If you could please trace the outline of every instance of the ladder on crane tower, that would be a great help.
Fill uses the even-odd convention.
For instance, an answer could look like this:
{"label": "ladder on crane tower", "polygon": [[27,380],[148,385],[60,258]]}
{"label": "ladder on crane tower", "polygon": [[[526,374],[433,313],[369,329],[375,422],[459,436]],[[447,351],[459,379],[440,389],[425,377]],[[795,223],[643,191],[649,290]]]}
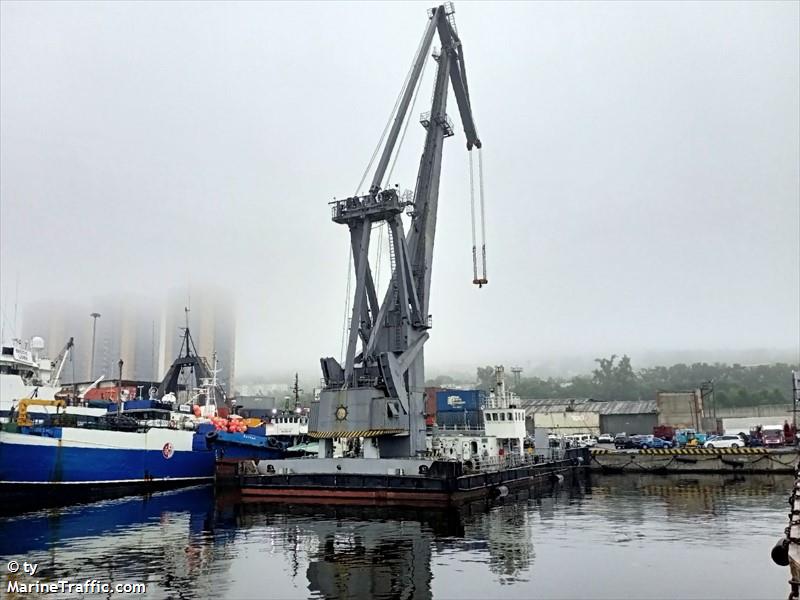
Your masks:
{"label": "ladder on crane tower", "polygon": [[[395,305],[399,300],[399,293],[397,277],[398,273],[397,268],[395,251],[394,246],[394,237],[391,228],[387,228],[389,245],[389,253],[390,271],[391,275],[390,284],[392,288],[392,305]],[[397,323],[394,328],[395,330],[395,347],[398,348],[402,347],[403,335],[401,323]]]}

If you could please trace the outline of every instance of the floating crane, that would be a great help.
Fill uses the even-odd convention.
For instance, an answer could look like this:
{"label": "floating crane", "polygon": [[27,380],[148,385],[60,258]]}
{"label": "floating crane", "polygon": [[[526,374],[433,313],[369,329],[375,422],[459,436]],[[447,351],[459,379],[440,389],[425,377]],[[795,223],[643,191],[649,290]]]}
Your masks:
{"label": "floating crane", "polygon": [[[430,326],[429,301],[443,141],[455,133],[446,111],[448,83],[452,85],[470,153],[470,179],[473,226],[473,283],[481,286],[487,283],[485,267],[485,235],[482,244],[482,274],[478,275],[475,233],[475,200],[472,149],[478,149],[480,204],[483,211],[481,144],[473,118],[465,69],[463,47],[455,26],[452,2],[428,10],[429,21],[397,105],[397,109],[367,194],[331,202],[332,221],[348,226],[356,281],[344,365],[332,357],[321,358],[324,386],[318,401],[312,405],[309,435],[320,440],[320,457],[331,457],[333,438],[372,438],[364,444],[364,458],[397,458],[418,456],[425,451],[424,386],[423,346],[428,339]],[[427,131],[413,199],[400,196],[395,188],[384,187],[384,178],[434,37],[438,31],[442,52],[432,54],[437,66],[431,109],[422,115],[421,123]],[[369,260],[370,235],[373,225],[387,224],[392,277],[384,298],[380,303]],[[401,214],[407,211],[411,218],[409,232],[405,231]]]}

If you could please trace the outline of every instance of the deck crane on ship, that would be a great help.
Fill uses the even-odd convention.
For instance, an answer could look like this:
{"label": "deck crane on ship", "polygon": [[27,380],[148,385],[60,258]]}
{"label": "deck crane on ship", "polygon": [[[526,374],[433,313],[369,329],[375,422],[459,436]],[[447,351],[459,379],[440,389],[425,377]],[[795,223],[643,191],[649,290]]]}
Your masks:
{"label": "deck crane on ship", "polygon": [[[448,84],[452,86],[466,138],[470,161],[470,175],[473,227],[473,283],[480,286],[487,284],[486,273],[481,144],[473,117],[466,74],[463,45],[455,27],[453,3],[444,3],[428,11],[429,20],[400,97],[368,193],[331,202],[332,221],[348,226],[356,282],[343,365],[333,357],[321,358],[324,388],[312,406],[309,435],[320,440],[320,457],[332,457],[334,438],[366,438],[364,458],[398,458],[419,456],[426,451],[424,405],[424,348],[432,324],[429,312],[433,252],[444,139],[454,135],[453,125],[446,113]],[[427,132],[412,200],[401,196],[384,179],[430,51],[433,38],[438,33],[442,51],[433,53],[436,71],[431,108],[419,119]],[[381,302],[369,260],[370,234],[374,225],[385,223],[389,233],[389,254],[393,275]],[[478,150],[480,205],[482,239],[482,271],[479,275],[475,234],[475,200],[472,151]],[[405,211],[411,216],[407,233],[402,217]]]}

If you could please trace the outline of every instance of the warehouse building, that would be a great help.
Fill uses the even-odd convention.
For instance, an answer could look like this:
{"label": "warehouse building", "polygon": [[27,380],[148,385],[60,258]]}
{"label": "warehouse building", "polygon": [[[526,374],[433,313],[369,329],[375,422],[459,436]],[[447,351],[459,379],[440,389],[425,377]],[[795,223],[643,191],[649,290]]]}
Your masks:
{"label": "warehouse building", "polygon": [[659,424],[680,428],[706,429],[702,426],[705,417],[702,392],[698,389],[687,391],[659,391],[656,396],[656,400],[659,417]]}
{"label": "warehouse building", "polygon": [[658,425],[658,413],[655,401],[599,401],[591,399],[522,399],[519,404],[526,410],[526,422],[530,431],[535,427],[545,428],[558,435],[569,435],[583,433],[597,435],[605,433],[651,434],[654,426]]}

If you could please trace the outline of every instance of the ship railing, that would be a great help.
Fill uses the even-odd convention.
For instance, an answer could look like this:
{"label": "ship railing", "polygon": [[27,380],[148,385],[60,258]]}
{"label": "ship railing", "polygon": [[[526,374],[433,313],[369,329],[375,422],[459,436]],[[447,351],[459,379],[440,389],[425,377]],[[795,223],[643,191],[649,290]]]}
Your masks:
{"label": "ship railing", "polygon": [[474,470],[485,472],[504,470],[514,468],[534,465],[559,460],[564,457],[559,449],[549,449],[543,454],[526,454],[522,456],[514,454],[495,457],[474,458],[471,462]]}
{"label": "ship railing", "polygon": [[480,432],[484,431],[486,429],[482,426],[475,426],[469,425],[460,424],[456,425],[438,425],[438,432],[447,431],[452,431],[457,432],[461,431]]}

